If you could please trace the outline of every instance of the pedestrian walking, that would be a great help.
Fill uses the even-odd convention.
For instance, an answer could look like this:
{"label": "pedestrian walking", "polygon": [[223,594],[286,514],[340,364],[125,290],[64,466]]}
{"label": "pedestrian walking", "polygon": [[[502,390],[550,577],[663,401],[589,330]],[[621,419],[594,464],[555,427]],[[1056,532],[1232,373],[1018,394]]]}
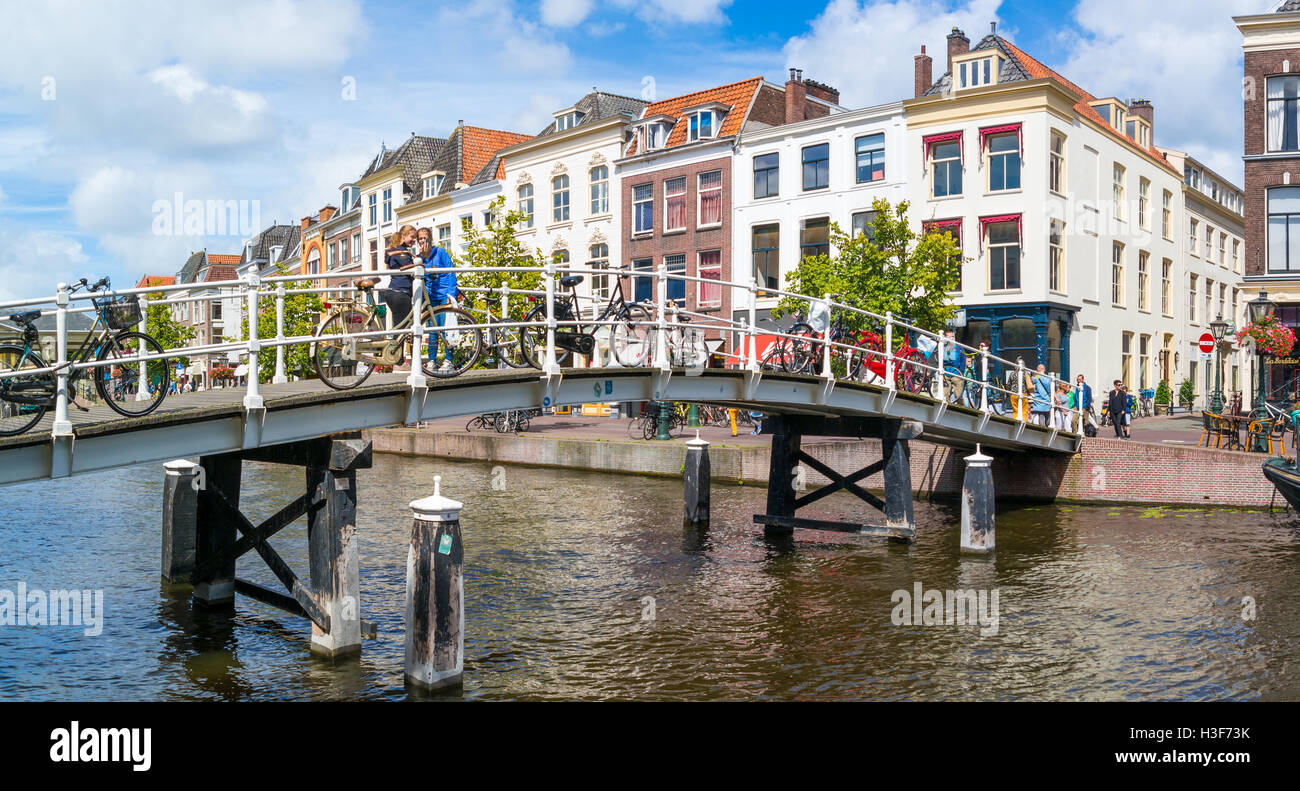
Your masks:
{"label": "pedestrian walking", "polygon": [[1076,401],[1080,409],[1083,424],[1080,428],[1082,433],[1088,436],[1096,436],[1097,421],[1093,412],[1093,396],[1091,387],[1086,382],[1083,373],[1076,376],[1075,392],[1076,396]]}
{"label": "pedestrian walking", "polygon": [[1047,426],[1053,403],[1051,381],[1046,374],[1045,365],[1039,364],[1036,369],[1037,373],[1032,376],[1033,392],[1033,398],[1031,411],[1033,423],[1042,426]]}
{"label": "pedestrian walking", "polygon": [[1127,395],[1124,391],[1122,382],[1118,379],[1113,382],[1113,389],[1108,393],[1107,402],[1107,410],[1117,438],[1125,439],[1125,427],[1127,411]]}

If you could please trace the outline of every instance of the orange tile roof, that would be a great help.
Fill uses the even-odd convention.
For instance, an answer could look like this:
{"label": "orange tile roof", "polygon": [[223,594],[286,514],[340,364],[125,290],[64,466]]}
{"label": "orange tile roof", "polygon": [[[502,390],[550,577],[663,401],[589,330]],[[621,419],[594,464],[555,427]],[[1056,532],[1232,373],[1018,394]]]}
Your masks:
{"label": "orange tile roof", "polygon": [[462,179],[468,183],[486,166],[496,152],[503,148],[532,139],[532,135],[509,132],[469,126],[464,126],[462,144]]}
{"label": "orange tile roof", "polygon": [[134,288],[144,288],[156,286],[163,286],[175,284],[175,276],[144,275]]}
{"label": "orange tile roof", "polygon": [[1090,103],[1097,100],[1097,98],[1020,49],[1008,41],[999,37],[1000,42],[1020,63],[1033,79],[1051,78],[1080,98],[1074,106],[1076,112],[1108,130],[1114,136],[1137,150],[1142,151],[1177,175],[1181,179],[1183,174],[1178,172],[1153,145],[1144,149],[1126,135],[1107,123]]}
{"label": "orange tile roof", "polygon": [[[234,280],[238,277],[236,267],[230,264],[217,264],[210,267],[206,272],[204,278],[204,282],[216,282]],[[222,258],[234,258],[238,262],[239,256],[219,256]],[[218,256],[208,256],[215,259]]]}
{"label": "orange tile roof", "polygon": [[[763,81],[763,77],[755,77],[738,82],[695,92],[648,104],[640,118],[648,118],[658,115],[667,116],[679,121],[683,110],[712,102],[723,104],[730,108],[717,134],[719,138],[737,134],[743,124],[754,95]],[[686,143],[687,124],[676,124],[663,148],[669,148]],[[628,156],[637,153],[635,140],[628,149]]]}
{"label": "orange tile roof", "polygon": [[241,261],[241,255],[237,254],[213,254],[209,253],[207,257],[210,265],[238,266]]}

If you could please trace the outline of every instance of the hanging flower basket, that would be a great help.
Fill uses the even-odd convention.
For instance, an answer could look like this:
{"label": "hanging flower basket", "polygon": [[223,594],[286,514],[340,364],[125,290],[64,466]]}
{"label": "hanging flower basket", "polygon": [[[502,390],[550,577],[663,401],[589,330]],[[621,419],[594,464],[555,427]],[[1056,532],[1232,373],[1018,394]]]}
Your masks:
{"label": "hanging flower basket", "polygon": [[1284,325],[1272,314],[1255,322],[1248,324],[1238,332],[1237,339],[1239,343],[1246,338],[1253,339],[1258,353],[1273,356],[1284,356],[1290,354],[1296,343],[1296,335],[1292,329]]}

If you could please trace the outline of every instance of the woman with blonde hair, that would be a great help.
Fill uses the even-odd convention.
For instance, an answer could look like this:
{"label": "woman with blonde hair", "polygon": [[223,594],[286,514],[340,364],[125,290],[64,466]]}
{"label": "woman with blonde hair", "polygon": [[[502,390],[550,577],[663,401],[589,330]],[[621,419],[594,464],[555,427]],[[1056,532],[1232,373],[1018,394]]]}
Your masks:
{"label": "woman with blonde hair", "polygon": [[[402,226],[388,238],[385,254],[385,266],[390,269],[405,270],[424,262],[418,255],[419,249],[416,243],[417,231],[412,225],[407,224]],[[412,308],[412,279],[410,275],[391,275],[387,289],[380,291],[380,297],[392,312],[392,321],[395,326],[407,318]]]}

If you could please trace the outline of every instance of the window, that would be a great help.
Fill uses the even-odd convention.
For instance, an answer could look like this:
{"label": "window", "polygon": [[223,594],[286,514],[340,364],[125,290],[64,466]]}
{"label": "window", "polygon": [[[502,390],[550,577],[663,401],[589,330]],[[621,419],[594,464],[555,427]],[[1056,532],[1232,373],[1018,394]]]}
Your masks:
{"label": "window", "polygon": [[1240,262],[1240,240],[1234,238],[1232,241],[1232,270],[1238,273],[1241,273]]}
{"label": "window", "polygon": [[1163,316],[1172,317],[1172,270],[1173,262],[1168,258],[1162,260],[1161,289],[1161,309]]}
{"label": "window", "polygon": [[1214,281],[1205,277],[1204,306],[1204,311],[1203,315],[1206,322],[1211,320],[1212,297]]}
{"label": "window", "polygon": [[378,198],[377,193],[370,193],[368,197],[369,221],[369,226],[374,228],[378,223]]}
{"label": "window", "polygon": [[1139,251],[1138,272],[1138,309],[1148,312],[1150,308],[1149,295],[1149,253],[1143,251]]}
{"label": "window", "polygon": [[869,240],[874,240],[874,222],[878,212],[873,210],[869,210],[851,214],[852,232],[852,236],[866,235]]}
{"label": "window", "polygon": [[602,165],[590,170],[590,215],[603,215],[609,213],[608,191],[609,187],[608,180],[608,167]]}
{"label": "window", "polygon": [[589,256],[588,267],[594,270],[603,270],[602,274],[593,274],[591,280],[593,298],[597,304],[593,306],[593,310],[599,310],[602,303],[606,302],[610,297],[612,290],[610,275],[606,273],[609,266],[608,244],[594,244],[589,247]]}
{"label": "window", "polygon": [[936,143],[931,146],[932,196],[937,198],[962,194],[962,175],[961,148],[957,141]]}
{"label": "window", "polygon": [[1227,294],[1227,288],[1226,284],[1220,283],[1219,288],[1217,307],[1218,308],[1217,313],[1218,316],[1223,316],[1225,311]]}
{"label": "window", "polygon": [[1272,152],[1283,151],[1300,151],[1300,76],[1276,76],[1267,78],[1267,150]]}
{"label": "window", "polygon": [[1192,218],[1190,222],[1189,251],[1190,255],[1197,256],[1198,248],[1198,228],[1199,224],[1197,219]]}
{"label": "window", "polygon": [[664,233],[686,229],[686,189],[687,181],[685,177],[680,177],[665,180],[664,187],[665,220],[664,225]]}
{"label": "window", "polygon": [[1015,190],[1020,188],[1020,169],[1019,134],[1015,132],[989,135],[987,139],[989,191]]}
{"label": "window", "polygon": [[1138,218],[1138,225],[1140,229],[1149,230],[1149,213],[1150,181],[1145,178],[1140,178],[1139,185]]}
{"label": "window", "polygon": [[[949,220],[940,220],[929,222],[923,222],[922,229],[924,234],[945,234],[950,235],[960,252],[962,245],[962,219],[951,219]],[[956,257],[956,268],[957,278],[953,291],[958,292],[962,291],[962,277],[963,261],[959,253]]]}
{"label": "window", "polygon": [[990,290],[1020,289],[1020,244],[1018,223],[1014,221],[988,223],[987,227],[989,266],[989,284]]}
{"label": "window", "polygon": [[779,192],[779,154],[775,153],[755,156],[753,160],[754,176],[754,199],[777,196]]}
{"label": "window", "polygon": [[692,141],[714,137],[714,111],[708,110],[691,114],[689,120],[688,140]]}
{"label": "window", "polygon": [[517,210],[524,216],[521,222],[522,228],[532,228],[534,223],[534,187],[530,184],[525,184],[518,187],[517,192]]}
{"label": "window", "polygon": [[1233,287],[1231,294],[1231,307],[1232,311],[1230,316],[1228,317],[1231,322],[1236,323],[1238,314],[1238,302],[1239,288]]}
{"label": "window", "polygon": [[212,319],[215,321],[222,320],[223,314],[223,303],[219,300],[212,302]]}
{"label": "window", "polygon": [[802,149],[802,174],[803,190],[809,190],[825,188],[829,186],[829,144],[824,143]]}
{"label": "window", "polygon": [[1059,293],[1064,293],[1065,288],[1064,273],[1064,249],[1062,239],[1063,232],[1062,223],[1058,220],[1052,220],[1049,233],[1049,290]]}
{"label": "window", "polygon": [[1172,197],[1172,193],[1166,190],[1162,192],[1162,237],[1167,240],[1172,240],[1172,213],[1171,209]]}
{"label": "window", "polygon": [[[666,300],[681,307],[685,307],[686,281],[679,278],[685,274],[686,262],[686,254],[667,255],[664,259],[665,267],[669,278],[666,282]],[[674,275],[678,277],[674,279]]]}
{"label": "window", "polygon": [[338,262],[337,256],[338,248],[337,242],[327,245],[327,265],[329,270],[333,270],[337,268]]}
{"label": "window", "polygon": [[[653,300],[653,282],[650,276],[638,276],[633,279],[633,302],[647,302]],[[652,259],[637,259],[632,261],[632,270],[637,271],[651,272],[652,268]]]}
{"label": "window", "polygon": [[460,217],[460,224],[463,232],[469,232],[473,227],[473,222],[472,215],[464,215]]}
{"label": "window", "polygon": [[349,239],[345,237],[339,242],[340,252],[338,262],[340,266],[346,265],[349,260]]}
{"label": "window", "polygon": [[573,111],[556,117],[556,131],[563,131],[572,128],[578,124],[584,116],[583,112]]}
{"label": "window", "polygon": [[1057,193],[1064,193],[1065,187],[1065,137],[1057,132],[1052,132],[1051,139],[1049,170],[1049,189]]}
{"label": "window", "polygon": [[369,243],[370,261],[371,269],[378,269],[378,240],[371,240]]}
{"label": "window", "polygon": [[722,172],[718,170],[699,174],[698,193],[699,206],[698,211],[698,225],[702,227],[721,225],[722,219]]}
{"label": "window", "polygon": [[1197,300],[1198,276],[1195,274],[1189,274],[1189,281],[1188,319],[1192,323],[1197,323]]}
{"label": "window", "polygon": [[753,227],[752,236],[753,274],[759,288],[779,289],[779,234],[780,229],[778,223]]}
{"label": "window", "polygon": [[648,151],[657,149],[664,144],[667,134],[667,125],[662,122],[655,122],[640,128],[638,135],[640,141],[644,144],[643,148]]}
{"label": "window", "polygon": [[570,263],[571,259],[569,250],[566,248],[560,248],[553,251],[552,256],[553,261],[558,265],[565,267]]}
{"label": "window", "polygon": [[438,246],[445,249],[450,245],[451,239],[451,226],[449,223],[438,226]]}
{"label": "window", "polygon": [[822,255],[829,255],[829,217],[822,217],[804,220],[801,225],[800,250],[800,258]]}
{"label": "window", "polygon": [[1300,271],[1300,187],[1275,187],[1268,190],[1267,197],[1268,218],[1267,223],[1267,264],[1269,272],[1283,272]]}
{"label": "window", "polygon": [[1113,167],[1113,191],[1114,217],[1116,220],[1123,221],[1126,215],[1125,210],[1125,168],[1116,162]]}
{"label": "window", "polygon": [[1204,243],[1204,257],[1207,263],[1213,261],[1213,248],[1214,228],[1207,224],[1205,228]]}
{"label": "window", "polygon": [[482,213],[483,224],[485,228],[490,228],[496,220],[496,213],[490,210],[484,210]]}
{"label": "window", "polygon": [[424,188],[423,197],[427,199],[436,195],[441,189],[444,179],[443,175],[439,174],[434,174],[428,176],[423,179],[423,186]]}
{"label": "window", "polygon": [[721,254],[719,250],[699,252],[697,264],[697,271],[700,281],[697,298],[697,307],[715,307],[721,305],[722,289],[721,284]]}
{"label": "window", "polygon": [[855,142],[857,183],[867,183],[884,179],[885,138],[883,133],[879,133],[856,138]]}
{"label": "window", "polygon": [[1132,349],[1133,333],[1125,331],[1122,335],[1122,364],[1121,379],[1124,384],[1129,390],[1133,390],[1132,373]]}
{"label": "window", "polygon": [[653,231],[653,184],[648,184],[634,186],[633,192],[634,233],[648,233]]}
{"label": "window", "polygon": [[360,233],[353,233],[351,240],[351,254],[353,263],[360,263],[362,252],[362,238]]}
{"label": "window", "polygon": [[382,203],[383,207],[383,222],[386,224],[392,221],[392,189],[391,187],[384,190]]}
{"label": "window", "polygon": [[1224,233],[1220,232],[1219,237],[1218,259],[1218,263],[1222,266],[1226,264],[1226,257],[1227,235]]}
{"label": "window", "polygon": [[552,222],[564,222],[569,220],[570,216],[569,176],[561,175],[552,179],[553,213]]}
{"label": "window", "polygon": [[1124,303],[1124,244],[1117,242],[1113,242],[1112,251],[1112,304],[1121,307]]}
{"label": "window", "polygon": [[1150,344],[1151,336],[1146,334],[1142,334],[1139,339],[1139,366],[1138,370],[1139,380],[1139,388],[1144,389],[1149,388],[1150,350]]}

